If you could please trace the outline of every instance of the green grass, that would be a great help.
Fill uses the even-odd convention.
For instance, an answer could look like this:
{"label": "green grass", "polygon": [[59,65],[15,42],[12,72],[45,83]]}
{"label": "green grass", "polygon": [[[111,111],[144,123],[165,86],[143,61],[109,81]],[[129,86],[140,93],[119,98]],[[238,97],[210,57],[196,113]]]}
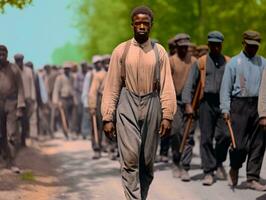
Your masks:
{"label": "green grass", "polygon": [[20,177],[21,177],[22,180],[27,181],[35,181],[35,176],[34,176],[32,171],[25,171],[27,172],[23,172]]}

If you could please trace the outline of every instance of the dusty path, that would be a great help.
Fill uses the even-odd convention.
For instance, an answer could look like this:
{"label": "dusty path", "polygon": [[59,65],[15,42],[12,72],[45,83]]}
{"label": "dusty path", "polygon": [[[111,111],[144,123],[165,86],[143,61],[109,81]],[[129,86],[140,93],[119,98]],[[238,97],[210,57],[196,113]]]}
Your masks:
{"label": "dusty path", "polygon": [[[123,194],[119,172],[119,163],[116,161],[110,161],[105,154],[102,159],[96,161],[91,159],[92,153],[90,142],[82,140],[68,141],[60,139],[41,142],[39,150],[35,149],[32,154],[32,149],[27,149],[23,154],[24,161],[19,162],[24,169],[31,169],[35,177],[35,181],[25,181],[16,175],[4,175],[0,173],[0,200],[11,200],[15,199],[30,200],[103,200],[121,200],[125,199]],[[170,164],[156,164],[155,178],[151,187],[148,200],[244,200],[266,200],[266,193],[251,191],[253,190],[245,190],[244,182],[240,187],[234,191],[230,190],[226,181],[220,181],[210,187],[203,187],[201,184],[202,171],[200,169],[200,161],[197,150],[198,148],[196,145],[191,173],[192,181],[188,183],[184,183],[177,179],[173,178]],[[240,172],[240,183],[245,180],[244,168]],[[266,178],[266,160],[262,170],[262,177]],[[5,188],[6,179],[5,176],[7,176],[10,183],[7,183]],[[28,158],[26,163],[25,158]]]}

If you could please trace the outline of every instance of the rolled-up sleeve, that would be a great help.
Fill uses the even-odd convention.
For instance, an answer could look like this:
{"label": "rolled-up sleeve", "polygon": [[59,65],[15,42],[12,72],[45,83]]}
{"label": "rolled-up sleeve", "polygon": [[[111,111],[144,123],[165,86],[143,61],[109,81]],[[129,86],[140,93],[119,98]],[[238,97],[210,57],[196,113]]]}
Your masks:
{"label": "rolled-up sleeve", "polygon": [[106,79],[106,83],[104,88],[101,107],[102,117],[103,115],[103,121],[114,121],[113,117],[116,110],[117,101],[118,101],[120,94],[122,81],[121,80],[121,65],[120,60],[122,52],[124,48],[120,45],[116,48],[115,48],[112,54]]}
{"label": "rolled-up sleeve", "polygon": [[175,90],[173,82],[171,73],[171,69],[168,56],[166,52],[164,51],[162,51],[162,56],[160,60],[161,65],[160,70],[161,68],[160,79],[160,100],[162,108],[163,118],[163,119],[167,119],[172,120],[174,115],[176,111],[177,104],[176,103],[176,97]]}
{"label": "rolled-up sleeve", "polygon": [[260,89],[259,95],[258,108],[259,117],[262,118],[262,117],[266,117],[266,68],[264,68]]}

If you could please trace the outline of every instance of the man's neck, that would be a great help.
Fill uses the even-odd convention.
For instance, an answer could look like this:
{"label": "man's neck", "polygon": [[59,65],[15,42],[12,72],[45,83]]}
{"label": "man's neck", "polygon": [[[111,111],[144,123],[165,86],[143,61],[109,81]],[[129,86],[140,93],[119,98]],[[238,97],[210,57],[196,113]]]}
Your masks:
{"label": "man's neck", "polygon": [[0,64],[0,69],[2,69],[6,67],[9,63],[7,60],[5,63]]}
{"label": "man's neck", "polygon": [[134,37],[136,41],[140,44],[143,44],[148,41],[149,37],[141,37],[137,38],[139,37]]}
{"label": "man's neck", "polygon": [[256,53],[254,56],[250,56],[244,49],[243,51],[244,55],[250,59],[254,57],[255,57]]}

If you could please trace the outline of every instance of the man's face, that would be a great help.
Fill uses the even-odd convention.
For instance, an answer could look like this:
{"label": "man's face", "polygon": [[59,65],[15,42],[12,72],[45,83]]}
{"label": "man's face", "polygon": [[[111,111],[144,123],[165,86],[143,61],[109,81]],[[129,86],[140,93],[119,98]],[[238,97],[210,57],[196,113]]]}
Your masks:
{"label": "man's face", "polygon": [[101,70],[102,66],[102,63],[99,61],[95,63],[95,69],[97,70]]}
{"label": "man's face", "polygon": [[1,65],[7,62],[7,52],[3,50],[0,50],[0,63]]}
{"label": "man's face", "polygon": [[139,40],[141,41],[147,39],[149,36],[150,31],[152,26],[151,17],[149,15],[145,14],[138,14],[133,17],[132,25],[134,32],[135,39],[138,41]]}
{"label": "man's face", "polygon": [[248,55],[250,57],[254,57],[256,54],[259,48],[259,46],[258,45],[254,45],[248,44],[244,42],[243,44],[244,46],[244,50]]}
{"label": "man's face", "polygon": [[221,54],[222,47],[222,43],[218,42],[209,42],[208,45],[210,50],[210,54],[211,53],[215,55],[217,55]]}
{"label": "man's face", "polygon": [[188,46],[177,46],[177,50],[178,54],[181,58],[184,58],[186,55],[188,51]]}
{"label": "man's face", "polygon": [[19,58],[15,60],[15,62],[19,67],[23,67],[23,59],[21,58]]}
{"label": "man's face", "polygon": [[70,76],[71,70],[71,68],[64,68],[64,72],[66,76]]}
{"label": "man's face", "polygon": [[82,64],[81,67],[83,75],[84,73],[85,75],[88,70],[87,65],[86,64]]}

